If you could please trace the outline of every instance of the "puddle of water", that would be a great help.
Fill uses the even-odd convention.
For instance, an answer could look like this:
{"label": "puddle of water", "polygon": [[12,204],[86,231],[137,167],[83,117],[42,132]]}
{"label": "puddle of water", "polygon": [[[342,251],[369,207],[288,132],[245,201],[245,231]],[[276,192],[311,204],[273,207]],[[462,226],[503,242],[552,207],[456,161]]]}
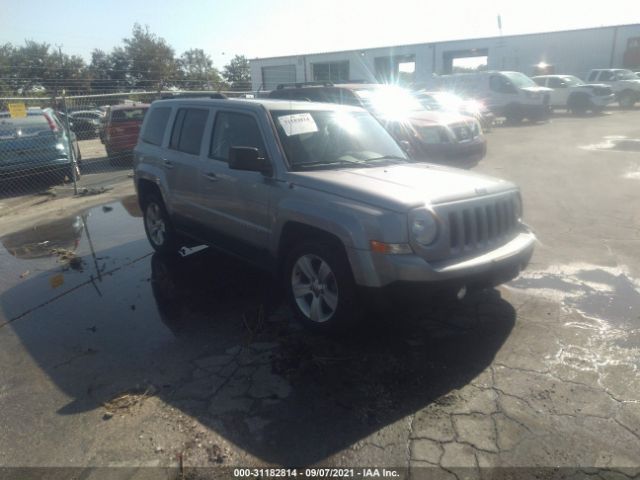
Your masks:
{"label": "puddle of water", "polygon": [[640,139],[630,139],[623,136],[606,136],[602,142],[580,147],[586,150],[600,150],[611,151],[634,152],[640,152]]}
{"label": "puddle of water", "polygon": [[92,278],[100,279],[102,274],[150,252],[150,248],[145,239],[140,212],[134,195],[120,201],[91,208],[82,212],[39,224],[0,237],[0,264],[3,274],[0,279],[0,293],[20,284],[28,282],[29,288],[24,291],[18,289],[9,297],[3,298],[2,309],[7,317],[11,318],[31,308],[81,284]]}
{"label": "puddle of water", "polygon": [[531,294],[546,297],[560,302],[563,310],[569,314],[576,311],[580,316],[564,323],[564,327],[574,329],[578,338],[586,338],[583,342],[568,345],[559,340],[559,351],[546,359],[552,364],[566,366],[576,370],[600,373],[602,368],[615,365],[624,365],[632,368],[635,373],[640,367],[640,282],[632,277],[625,267],[607,267],[585,264],[556,265],[544,271],[525,271],[520,278],[508,284],[510,288],[525,291]]}
{"label": "puddle of water", "polygon": [[558,300],[565,306],[580,313],[586,317],[598,319],[610,323],[630,326],[636,328],[640,323],[640,282],[630,276],[626,269],[618,267],[614,268],[583,264],[571,264],[573,265],[556,266],[544,271],[525,271],[520,278],[510,283],[511,287]]}

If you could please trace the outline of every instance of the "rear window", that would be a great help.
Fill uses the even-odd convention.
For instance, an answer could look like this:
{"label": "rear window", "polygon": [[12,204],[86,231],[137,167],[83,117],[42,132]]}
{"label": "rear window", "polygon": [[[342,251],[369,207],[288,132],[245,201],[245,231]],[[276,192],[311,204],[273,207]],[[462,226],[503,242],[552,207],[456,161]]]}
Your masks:
{"label": "rear window", "polygon": [[20,136],[28,136],[38,134],[42,132],[50,132],[51,129],[44,115],[29,115],[28,117],[20,118],[0,118],[0,139],[14,138],[20,131]]}
{"label": "rear window", "polygon": [[171,107],[162,107],[160,108],[156,108],[151,111],[145,124],[145,128],[141,135],[141,139],[143,142],[155,145],[161,145],[164,134],[171,111]]}
{"label": "rear window", "polygon": [[112,111],[111,116],[111,122],[142,121],[148,109],[146,108],[139,108],[135,109],[117,110]]}

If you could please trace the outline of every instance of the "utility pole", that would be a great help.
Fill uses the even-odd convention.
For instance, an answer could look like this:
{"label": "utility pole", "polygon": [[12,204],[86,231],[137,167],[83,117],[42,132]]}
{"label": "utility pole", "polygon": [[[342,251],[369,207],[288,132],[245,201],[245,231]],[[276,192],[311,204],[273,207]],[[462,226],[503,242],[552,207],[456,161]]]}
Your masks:
{"label": "utility pole", "polygon": [[63,73],[64,71],[63,58],[61,49],[62,45],[60,44],[61,45],[56,45],[58,49],[59,57],[59,63],[58,72],[55,76],[56,80],[54,89],[55,93],[56,97],[57,95],[59,86],[58,83],[60,79],[60,77]]}

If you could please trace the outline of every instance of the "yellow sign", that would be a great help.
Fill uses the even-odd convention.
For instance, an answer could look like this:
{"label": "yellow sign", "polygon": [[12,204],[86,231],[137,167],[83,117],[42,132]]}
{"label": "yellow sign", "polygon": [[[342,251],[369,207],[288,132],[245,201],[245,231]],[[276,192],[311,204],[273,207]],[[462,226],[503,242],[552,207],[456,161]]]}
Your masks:
{"label": "yellow sign", "polygon": [[26,105],[23,103],[9,103],[8,106],[11,118],[22,118],[27,116],[27,112]]}

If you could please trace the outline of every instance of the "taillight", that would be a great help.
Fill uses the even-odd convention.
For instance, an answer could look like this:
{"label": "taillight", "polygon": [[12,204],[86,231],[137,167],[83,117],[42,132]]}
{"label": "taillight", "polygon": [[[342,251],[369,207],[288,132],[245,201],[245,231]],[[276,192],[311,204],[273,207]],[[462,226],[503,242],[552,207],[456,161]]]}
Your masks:
{"label": "taillight", "polygon": [[48,114],[44,114],[44,115],[51,130],[51,131],[55,133],[58,132],[58,128],[56,123],[55,122]]}

